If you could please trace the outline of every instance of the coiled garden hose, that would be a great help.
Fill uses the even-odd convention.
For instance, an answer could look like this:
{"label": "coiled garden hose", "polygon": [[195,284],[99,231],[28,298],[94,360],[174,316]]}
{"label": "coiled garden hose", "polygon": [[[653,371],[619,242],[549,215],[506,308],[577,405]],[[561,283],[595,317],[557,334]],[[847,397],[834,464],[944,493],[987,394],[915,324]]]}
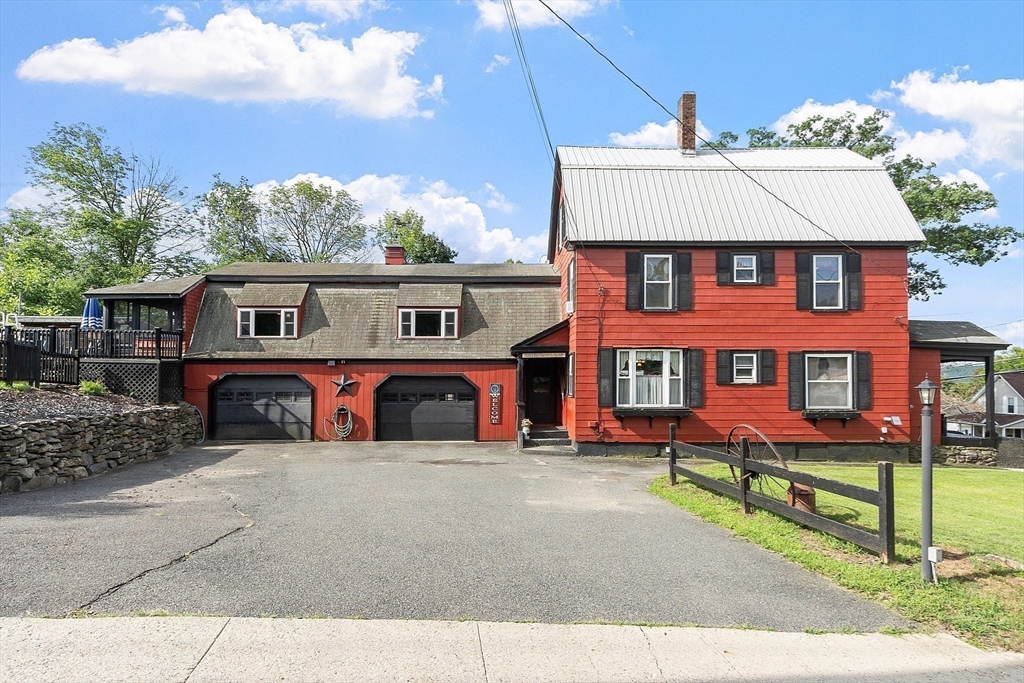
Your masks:
{"label": "coiled garden hose", "polygon": [[[324,421],[325,433],[327,433],[331,440],[344,439],[351,435],[354,425],[353,415],[350,409],[344,405],[338,405],[330,422],[330,424],[325,416]],[[340,419],[344,419],[344,424],[340,424]],[[331,435],[332,428],[334,435]]]}

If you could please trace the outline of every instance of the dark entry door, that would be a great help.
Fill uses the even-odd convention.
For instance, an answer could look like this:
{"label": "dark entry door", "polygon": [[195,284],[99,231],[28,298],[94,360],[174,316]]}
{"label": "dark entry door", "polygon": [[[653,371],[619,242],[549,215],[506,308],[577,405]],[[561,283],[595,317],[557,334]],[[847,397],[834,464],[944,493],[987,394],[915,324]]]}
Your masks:
{"label": "dark entry door", "polygon": [[541,360],[536,359],[525,362],[524,374],[527,417],[534,423],[554,423],[558,416],[559,385],[557,373],[557,366],[555,360]]}
{"label": "dark entry door", "polygon": [[227,377],[219,383],[213,397],[215,402],[214,413],[213,438],[227,440],[308,440],[312,438],[312,393],[310,387],[297,375],[237,375]]}
{"label": "dark entry door", "polygon": [[417,441],[473,441],[476,437],[476,390],[470,383],[459,377],[394,377],[382,384],[377,390],[378,440]]}

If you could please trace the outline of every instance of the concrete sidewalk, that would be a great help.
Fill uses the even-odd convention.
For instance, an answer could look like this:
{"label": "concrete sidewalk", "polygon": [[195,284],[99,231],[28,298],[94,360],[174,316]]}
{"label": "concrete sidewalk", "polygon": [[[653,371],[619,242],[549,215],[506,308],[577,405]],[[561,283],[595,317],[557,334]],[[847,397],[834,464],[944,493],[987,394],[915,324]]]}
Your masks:
{"label": "concrete sidewalk", "polygon": [[949,636],[812,634],[704,628],[431,621],[188,617],[112,618],[74,619],[0,618],[0,682],[112,683],[307,682],[373,681],[536,682],[719,681],[765,682],[770,681],[848,683],[863,681],[923,682],[1002,681],[1017,683],[1024,679],[1024,654],[983,652]]}

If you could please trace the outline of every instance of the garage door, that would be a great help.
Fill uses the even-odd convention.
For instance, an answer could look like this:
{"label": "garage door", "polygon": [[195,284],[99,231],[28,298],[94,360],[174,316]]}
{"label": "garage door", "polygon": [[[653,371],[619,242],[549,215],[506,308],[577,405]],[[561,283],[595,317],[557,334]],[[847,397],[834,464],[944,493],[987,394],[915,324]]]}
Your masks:
{"label": "garage door", "polygon": [[378,440],[431,441],[474,440],[476,420],[476,393],[474,387],[464,379],[456,377],[396,377],[387,381],[378,388]]}
{"label": "garage door", "polygon": [[214,397],[216,404],[214,413],[213,438],[228,440],[307,440],[311,439],[312,395],[310,387],[297,375],[239,375],[227,377],[218,384]]}

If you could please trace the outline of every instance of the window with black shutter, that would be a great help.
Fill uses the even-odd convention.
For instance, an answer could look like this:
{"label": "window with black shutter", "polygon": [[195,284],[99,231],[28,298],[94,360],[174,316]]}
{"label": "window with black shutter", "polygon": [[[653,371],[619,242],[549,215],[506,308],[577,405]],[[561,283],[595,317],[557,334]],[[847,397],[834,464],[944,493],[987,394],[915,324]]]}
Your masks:
{"label": "window with black shutter", "polygon": [[718,285],[739,285],[743,286],[758,285],[775,285],[775,266],[774,251],[716,251],[716,280]]}
{"label": "window with black shutter", "polygon": [[848,419],[861,416],[858,411],[870,409],[872,404],[872,390],[871,381],[872,369],[871,354],[867,352],[839,351],[807,351],[788,353],[789,405],[790,410],[801,410],[804,416],[815,420],[831,418]]}
{"label": "window with black shutter", "polygon": [[666,311],[693,310],[692,262],[692,255],[688,252],[654,252],[650,253],[626,252],[626,310]]}
{"label": "window with black shutter", "polygon": [[722,385],[739,384],[761,384],[768,385],[775,384],[776,379],[775,364],[775,351],[770,349],[759,350],[718,350],[716,354],[716,384]]}
{"label": "window with black shutter", "polygon": [[795,256],[796,260],[796,310],[835,311],[862,310],[863,306],[863,286],[861,268],[861,255],[856,252],[835,252],[829,253],[797,252]]}

